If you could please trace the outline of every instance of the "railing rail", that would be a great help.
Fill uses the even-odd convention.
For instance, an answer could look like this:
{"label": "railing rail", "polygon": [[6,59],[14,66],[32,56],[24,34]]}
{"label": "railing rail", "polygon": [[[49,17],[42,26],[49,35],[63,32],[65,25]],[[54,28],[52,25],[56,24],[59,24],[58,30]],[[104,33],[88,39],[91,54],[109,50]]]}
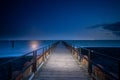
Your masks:
{"label": "railing rail", "polygon": [[[76,48],[74,46],[70,46],[72,45],[67,43],[68,42],[63,42],[66,47],[70,49],[72,53],[78,60],[79,61],[82,63],[84,62],[84,64],[87,64],[87,67],[89,75],[95,80],[120,80],[120,59],[116,58],[114,58],[114,57],[99,53],[99,52],[94,51],[90,49],[82,48],[84,47]],[[99,56],[108,58],[115,61],[118,65],[118,74],[115,75],[103,68],[104,67],[99,64],[94,62],[92,58],[93,56],[94,55],[98,55]],[[87,56],[83,55],[82,50],[86,50],[87,52]]]}
{"label": "railing rail", "polygon": [[[0,76],[0,79],[2,79],[6,77],[6,79],[3,80],[21,80],[21,79],[27,79],[28,80],[28,78],[30,78],[32,76],[33,73],[36,73],[37,69],[40,65],[47,60],[47,58],[53,50],[56,47],[59,42],[56,42],[50,45],[47,45],[47,46],[35,50],[27,53],[23,55],[7,61],[7,62],[4,62],[4,63],[0,64],[0,67],[4,68],[5,67],[5,70],[4,73],[5,73],[5,75]],[[16,70],[13,70],[15,64],[14,64],[16,61],[20,61],[23,62],[23,65],[22,65],[23,66],[22,69],[16,71]],[[30,60],[25,60],[26,58],[25,57],[27,57],[27,59],[30,58]],[[21,66],[18,62],[17,64],[19,64],[18,66]],[[25,61],[21,61],[21,60],[25,60]],[[25,59],[22,58],[25,58]]]}

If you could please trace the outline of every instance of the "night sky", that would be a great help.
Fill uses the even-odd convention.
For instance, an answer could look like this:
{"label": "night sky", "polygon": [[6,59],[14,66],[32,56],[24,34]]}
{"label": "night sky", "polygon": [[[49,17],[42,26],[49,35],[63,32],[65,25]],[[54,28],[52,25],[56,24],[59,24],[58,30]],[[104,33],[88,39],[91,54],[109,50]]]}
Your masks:
{"label": "night sky", "polygon": [[63,40],[65,39],[70,40],[68,39],[81,40],[116,40],[120,39],[120,0],[0,0],[0,40],[18,39],[23,40],[29,39],[36,40],[34,39],[45,40],[50,40],[59,39]]}

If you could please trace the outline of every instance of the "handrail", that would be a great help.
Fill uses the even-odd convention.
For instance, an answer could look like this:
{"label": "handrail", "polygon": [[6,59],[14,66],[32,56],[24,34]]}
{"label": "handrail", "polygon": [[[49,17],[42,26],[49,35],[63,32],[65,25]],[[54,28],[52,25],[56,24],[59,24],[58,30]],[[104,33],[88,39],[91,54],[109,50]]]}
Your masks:
{"label": "handrail", "polygon": [[34,51],[30,51],[32,52],[29,52],[25,54],[14,59],[11,59],[1,64],[0,65],[1,66],[2,66],[10,62],[12,62],[21,58],[27,55],[32,53]]}
{"label": "handrail", "polygon": [[113,57],[108,55],[106,55],[97,51],[85,48],[81,47],[78,47],[83,49],[89,51],[98,55],[104,56],[115,60],[120,61],[120,59],[118,58]]}
{"label": "handrail", "polygon": [[[27,70],[32,66],[32,71],[33,73],[36,72],[37,64],[38,60],[42,58],[45,59],[47,57],[46,53],[47,55],[47,52],[50,54],[52,50],[56,47],[59,42],[55,42],[52,44],[50,44],[41,48],[34,50],[23,55],[13,59],[11,59],[1,64],[0,63],[0,67],[4,66],[5,65],[9,66],[7,68],[9,69],[8,76],[9,80],[16,80],[17,77],[21,75],[20,74],[25,72]],[[16,61],[17,60],[18,60],[27,56],[28,55],[32,56],[31,57],[31,59],[29,60],[31,60],[30,64],[26,66],[23,68],[22,69],[16,76],[12,77],[12,68],[11,63]],[[37,55],[37,51],[40,51],[38,50],[42,50],[42,53]],[[39,56],[39,59],[36,57]],[[20,76],[23,77],[23,76],[24,75]],[[42,60],[44,61],[46,60]]]}
{"label": "handrail", "polygon": [[36,49],[27,53],[17,57],[18,58],[12,59],[11,59],[1,64],[0,65],[1,66],[13,61],[21,58],[32,53],[34,52],[32,51],[37,51],[47,47],[51,45],[49,43],[49,45]]}
{"label": "handrail", "polygon": [[[77,48],[81,48],[87,51],[89,51],[98,55],[104,56],[115,60],[120,61],[120,59],[118,58],[113,57],[108,55],[106,55],[97,51],[89,49],[83,47],[79,47]],[[74,48],[76,47],[71,47]],[[70,44],[69,43],[69,45],[70,45]]]}
{"label": "handrail", "polygon": [[[119,72],[120,69],[120,59],[115,58],[111,56],[108,56],[104,54],[102,54],[96,51],[94,51],[90,49],[83,48],[83,47],[76,48],[72,46],[66,42],[63,42],[67,48],[68,47],[70,50],[73,50],[73,53],[77,52],[75,53],[80,54],[76,56],[80,56],[80,59],[82,58],[86,59],[88,62],[88,72],[95,80],[97,79],[93,76],[92,76],[93,72],[92,69],[93,71],[92,66],[92,65],[96,66],[98,68],[106,74],[115,79],[116,80],[120,80],[120,70]],[[113,60],[117,61],[119,66],[119,70],[117,71],[119,71],[118,76],[117,74],[118,77],[115,76],[104,69],[99,66],[99,65],[95,63],[91,60],[91,56],[93,54],[97,55],[106,57]],[[83,56],[84,55],[80,52],[82,51],[78,52],[78,50],[79,48],[82,49],[86,50],[88,53],[88,54],[87,58]],[[82,60],[79,60],[79,62],[80,61]],[[73,54],[73,55],[74,55],[75,54]],[[105,80],[106,80],[106,79],[105,78]],[[92,54],[91,54],[91,53],[92,53]]]}
{"label": "handrail", "polygon": [[[0,65],[1,66],[13,61],[14,61],[23,57],[32,53],[34,52],[32,51],[31,51],[27,53],[14,59],[11,59],[1,64]],[[33,51],[37,51],[46,47],[48,46],[46,46],[35,50]]]}

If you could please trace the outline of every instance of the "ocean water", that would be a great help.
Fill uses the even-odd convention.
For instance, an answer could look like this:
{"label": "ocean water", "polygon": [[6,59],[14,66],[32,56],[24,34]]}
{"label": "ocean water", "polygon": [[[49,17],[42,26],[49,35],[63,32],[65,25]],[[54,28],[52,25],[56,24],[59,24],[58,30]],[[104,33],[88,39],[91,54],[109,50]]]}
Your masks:
{"label": "ocean water", "polygon": [[65,41],[67,42],[75,47],[120,47],[120,40],[67,40],[69,41]]}
{"label": "ocean water", "polygon": [[[0,58],[3,57],[9,57],[20,56],[26,53],[30,52],[34,50],[32,45],[34,45],[34,43],[32,42],[35,42],[36,46],[36,49],[40,48],[52,43],[53,41],[48,40],[44,41],[46,40],[40,40],[42,41],[38,40],[40,41],[14,41],[14,48],[12,48],[12,44],[11,41],[0,41]],[[120,40],[66,40],[66,42],[67,42],[73,46],[76,47],[113,47],[120,48]]]}
{"label": "ocean water", "polygon": [[43,40],[39,41],[14,41],[14,47],[12,47],[12,42],[10,41],[0,41],[0,58],[7,57],[13,57],[20,56],[27,53],[39,48],[44,47],[54,42],[49,40],[47,41],[48,40],[44,41],[46,40],[41,41]]}

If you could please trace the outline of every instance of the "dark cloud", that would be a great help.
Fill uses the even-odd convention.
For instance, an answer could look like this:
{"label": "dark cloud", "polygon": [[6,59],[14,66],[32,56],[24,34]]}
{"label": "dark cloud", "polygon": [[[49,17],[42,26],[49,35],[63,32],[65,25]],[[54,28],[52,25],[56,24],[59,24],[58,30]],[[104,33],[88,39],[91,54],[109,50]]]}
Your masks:
{"label": "dark cloud", "polygon": [[115,22],[117,23],[108,24],[102,27],[105,29],[107,29],[113,31],[120,31],[120,22]]}
{"label": "dark cloud", "polygon": [[120,36],[120,22],[115,22],[117,23],[114,23],[103,26],[103,28],[111,31],[118,36]]}
{"label": "dark cloud", "polygon": [[105,24],[101,24],[93,26],[87,27],[88,29],[92,29],[102,27],[102,28],[110,31],[114,34],[118,36],[120,36],[120,22],[114,22],[116,23]]}
{"label": "dark cloud", "polygon": [[104,26],[106,24],[100,24],[96,25],[87,27],[87,29],[92,29]]}

